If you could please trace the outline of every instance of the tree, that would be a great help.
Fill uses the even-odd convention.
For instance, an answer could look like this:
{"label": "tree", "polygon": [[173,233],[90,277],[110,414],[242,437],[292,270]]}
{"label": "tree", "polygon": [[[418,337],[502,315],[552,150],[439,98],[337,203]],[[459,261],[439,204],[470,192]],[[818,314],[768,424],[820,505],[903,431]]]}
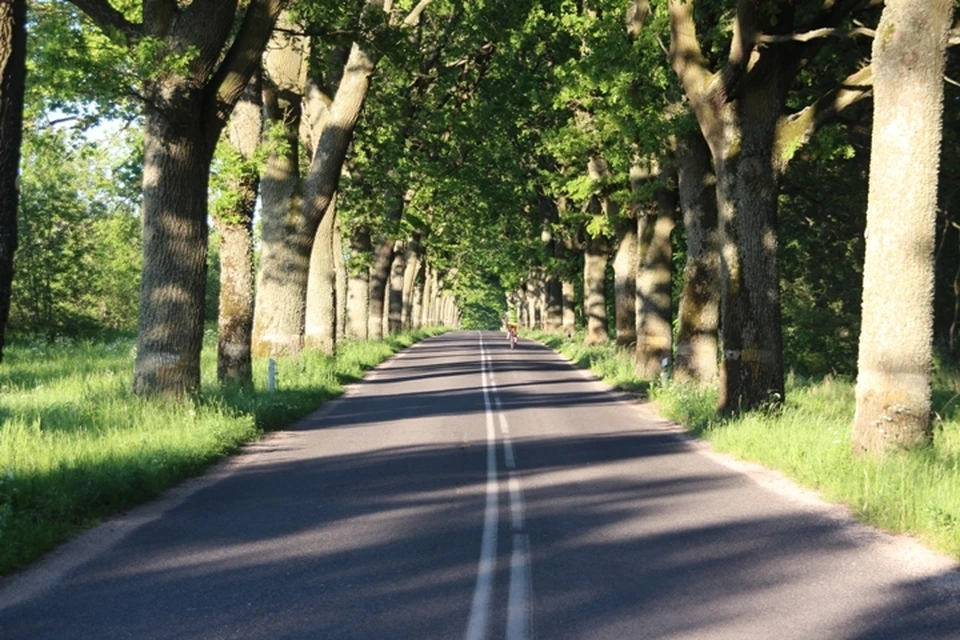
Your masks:
{"label": "tree", "polygon": [[[139,285],[140,224],[134,213],[135,205],[124,192],[128,185],[108,151],[87,140],[76,130],[65,127],[44,126],[27,129],[23,146],[23,169],[20,176],[19,239],[11,304],[10,329],[20,333],[34,333],[49,337],[89,333],[97,329],[131,329],[137,324],[135,311]],[[124,147],[122,136],[111,136],[116,148]]]}
{"label": "tree", "polygon": [[639,241],[638,270],[636,278],[637,320],[636,369],[645,378],[655,379],[672,359],[673,346],[672,277],[672,235],[675,224],[677,200],[673,167],[660,167],[653,205],[645,215],[639,216]]}
{"label": "tree", "polygon": [[687,256],[683,274],[683,284],[678,313],[678,322],[673,371],[675,378],[713,384],[717,376],[720,266],[718,249],[715,181],[709,150],[699,131],[690,131],[679,136],[676,158],[679,197],[685,235]]}
{"label": "tree", "polygon": [[283,4],[282,0],[253,0],[242,6],[234,0],[197,0],[183,6],[171,0],[145,0],[139,19],[121,12],[105,0],[73,0],[74,4],[86,13],[107,35],[125,46],[133,58],[145,61],[136,93],[143,99],[145,142],[143,188],[144,261],[139,310],[138,339],[134,381],[135,393],[181,397],[199,387],[206,276],[208,189],[210,163],[222,129],[256,67]]}
{"label": "tree", "polygon": [[920,3],[907,0],[887,0],[873,46],[874,90],[874,115],[864,276],[862,325],[858,363],[857,404],[853,435],[853,451],[879,455],[894,447],[913,447],[930,439],[930,371],[932,363],[934,254],[939,156],[942,133],[943,75],[948,31],[951,25],[954,1],[942,0]]}
{"label": "tree", "polygon": [[719,407],[725,413],[755,408],[767,402],[783,402],[784,385],[779,278],[777,213],[780,179],[791,158],[819,127],[869,93],[872,70],[869,66],[854,71],[840,85],[798,111],[787,113],[787,97],[799,74],[821,52],[828,49],[824,37],[855,32],[850,13],[870,7],[870,2],[839,2],[810,7],[783,0],[771,3],[737,0],[726,59],[719,71],[711,70],[718,61],[712,51],[724,49],[721,43],[712,42],[713,50],[702,47],[694,17],[695,7],[705,14],[717,6],[692,0],[670,0],[671,45],[669,57],[712,154],[717,177],[717,202],[721,249],[721,327],[723,350]]}
{"label": "tree", "polygon": [[17,246],[17,215],[19,199],[18,180],[22,131],[26,67],[26,0],[11,0],[0,4],[0,360],[2,360],[6,326],[10,310],[11,289],[14,272],[14,256]]}
{"label": "tree", "polygon": [[254,257],[253,220],[260,177],[259,150],[263,126],[260,73],[256,72],[252,77],[242,97],[235,106],[217,157],[219,166],[214,175],[220,189],[211,206],[211,216],[221,238],[219,250],[220,268],[218,314],[217,378],[220,383],[232,382],[244,386],[252,383],[251,340],[254,310]]}

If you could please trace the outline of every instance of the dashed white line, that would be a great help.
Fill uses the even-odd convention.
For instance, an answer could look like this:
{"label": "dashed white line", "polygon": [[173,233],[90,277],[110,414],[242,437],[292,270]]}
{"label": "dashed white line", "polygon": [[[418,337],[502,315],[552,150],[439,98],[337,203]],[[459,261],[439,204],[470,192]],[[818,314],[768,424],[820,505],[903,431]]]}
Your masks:
{"label": "dashed white line", "polygon": [[481,377],[484,401],[486,411],[487,457],[486,500],[480,556],[477,577],[466,634],[466,640],[485,640],[488,634],[489,618],[492,602],[497,549],[497,532],[499,521],[499,493],[496,456],[496,432],[488,387],[486,354],[481,336],[480,340],[481,360]]}
{"label": "dashed white line", "polygon": [[514,450],[511,442],[507,439],[508,440],[504,440],[504,450],[505,464],[508,469],[516,469],[516,464]]}
{"label": "dashed white line", "polygon": [[514,534],[508,597],[508,615],[506,631],[506,640],[530,640],[533,636],[533,615],[531,603],[532,586],[529,557],[529,537],[525,534]]}
{"label": "dashed white line", "polygon": [[493,380],[492,363],[480,334],[481,383],[485,407],[487,440],[487,470],[485,514],[477,579],[466,632],[466,640],[485,640],[489,632],[493,596],[497,549],[497,531],[499,523],[499,482],[497,466],[497,437],[493,409],[495,405],[503,440],[505,465],[510,471],[507,482],[510,499],[511,524],[513,529],[507,609],[506,640],[528,640],[533,637],[531,580],[529,538],[525,531],[522,490],[519,478],[512,470],[516,468],[515,453],[509,436],[510,430]]}
{"label": "dashed white line", "polygon": [[523,521],[523,507],[519,480],[515,474],[511,473],[508,479],[508,486],[510,494],[510,503],[512,527],[515,532],[522,532],[524,528]]}

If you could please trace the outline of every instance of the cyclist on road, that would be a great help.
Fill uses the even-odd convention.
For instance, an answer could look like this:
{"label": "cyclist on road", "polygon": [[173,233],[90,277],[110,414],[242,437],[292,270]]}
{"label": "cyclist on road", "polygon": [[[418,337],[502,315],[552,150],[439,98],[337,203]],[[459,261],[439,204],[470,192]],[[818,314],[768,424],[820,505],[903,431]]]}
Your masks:
{"label": "cyclist on road", "polygon": [[517,332],[519,325],[519,317],[517,309],[513,307],[510,307],[507,314],[506,324],[508,336],[508,340],[510,341],[511,349],[515,347],[518,339]]}

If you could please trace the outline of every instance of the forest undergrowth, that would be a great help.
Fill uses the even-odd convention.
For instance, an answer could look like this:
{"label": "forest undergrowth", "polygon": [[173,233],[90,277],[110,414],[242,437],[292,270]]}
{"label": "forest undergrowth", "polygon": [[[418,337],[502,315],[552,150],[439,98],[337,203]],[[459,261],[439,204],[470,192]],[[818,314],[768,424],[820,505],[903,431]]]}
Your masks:
{"label": "forest undergrowth", "polygon": [[0,576],[22,567],[81,529],[93,525],[105,517],[144,502],[186,478],[197,475],[226,454],[311,412],[325,401],[341,394],[346,384],[359,380],[367,371],[405,347],[443,330],[433,329],[392,336],[380,342],[345,342],[334,357],[311,353],[276,360],[276,390],[271,394],[266,390],[267,361],[254,361],[254,389],[222,388],[216,384],[216,334],[208,330],[203,353],[203,387],[195,397],[181,403],[135,397],[131,392],[135,339],[132,335],[106,343],[60,339],[56,342],[14,342],[7,347],[0,371]]}
{"label": "forest undergrowth", "polygon": [[712,448],[781,472],[803,486],[818,491],[825,500],[846,505],[861,521],[895,533],[910,534],[926,545],[960,560],[960,372],[940,367],[934,377],[934,433],[931,445],[911,452],[898,452],[881,461],[852,455],[851,432],[855,407],[854,380],[829,376],[817,379],[789,375],[784,406],[725,419],[716,416],[717,388],[700,388],[667,380],[646,381],[635,376],[633,354],[611,344],[586,347],[580,334],[568,339],[536,331],[526,334],[568,357],[577,366],[591,370],[608,384],[631,393],[642,393],[654,402],[662,416],[674,421],[711,443]]}

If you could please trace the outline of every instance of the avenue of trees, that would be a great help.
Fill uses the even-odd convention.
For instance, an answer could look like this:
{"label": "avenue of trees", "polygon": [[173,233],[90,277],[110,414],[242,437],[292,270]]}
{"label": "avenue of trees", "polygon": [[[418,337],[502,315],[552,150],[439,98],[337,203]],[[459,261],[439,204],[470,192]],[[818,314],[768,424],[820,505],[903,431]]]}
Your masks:
{"label": "avenue of trees", "polygon": [[334,350],[342,340],[375,338],[430,323],[496,329],[508,307],[516,308],[525,327],[569,333],[582,328],[587,343],[612,342],[635,353],[638,372],[653,380],[666,369],[677,379],[720,388],[718,412],[731,413],[778,405],[784,401],[786,373],[857,376],[854,450],[875,453],[925,442],[930,436],[931,373],[937,357],[947,366],[960,357],[960,153],[959,66],[949,50],[960,38],[952,0],[350,0],[142,0],[16,0],[0,3],[0,320],[10,332],[55,336],[137,328],[135,392],[180,397],[198,388],[205,322],[218,325],[218,378],[225,384],[250,384],[252,358]]}

